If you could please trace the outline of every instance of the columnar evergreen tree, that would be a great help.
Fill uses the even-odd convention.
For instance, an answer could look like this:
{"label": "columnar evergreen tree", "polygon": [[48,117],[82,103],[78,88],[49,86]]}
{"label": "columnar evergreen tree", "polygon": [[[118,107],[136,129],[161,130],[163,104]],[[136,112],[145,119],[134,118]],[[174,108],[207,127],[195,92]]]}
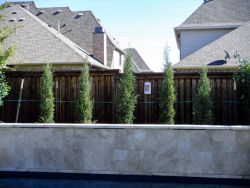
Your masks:
{"label": "columnar evergreen tree", "polygon": [[235,59],[239,66],[239,70],[234,76],[236,80],[240,82],[241,86],[242,84],[244,89],[241,97],[241,101],[243,104],[242,106],[243,112],[246,122],[243,123],[249,124],[250,118],[249,119],[250,109],[250,60],[245,58],[241,58],[241,57],[236,51],[235,55]]}
{"label": "columnar evergreen tree", "polygon": [[175,114],[174,104],[175,102],[176,96],[175,96],[174,77],[173,71],[169,57],[169,51],[168,47],[166,47],[164,53],[164,57],[165,61],[164,66],[164,77],[162,83],[160,97],[160,122],[166,124],[174,124]]}
{"label": "columnar evergreen tree", "polygon": [[135,93],[135,78],[133,74],[132,61],[132,59],[131,54],[127,54],[125,59],[124,66],[123,74],[118,87],[115,99],[116,97],[116,114],[117,122],[123,124],[132,124],[134,119],[134,113],[138,96]]}
{"label": "columnar evergreen tree", "polygon": [[80,123],[92,123],[93,101],[92,103],[91,96],[91,88],[89,76],[89,68],[87,63],[86,62],[83,66],[83,68],[82,73],[80,78],[79,93],[77,100],[76,108],[76,112],[77,122]]}
{"label": "columnar evergreen tree", "polygon": [[54,84],[53,81],[53,75],[50,64],[47,64],[44,68],[43,77],[42,75],[41,82],[40,95],[41,99],[40,106],[41,113],[40,118],[40,122],[43,123],[54,123],[54,113],[55,109],[53,91]]}
{"label": "columnar evergreen tree", "polygon": [[205,124],[210,125],[213,123],[213,119],[212,114],[213,108],[211,94],[211,88],[209,79],[207,76],[207,69],[204,67],[203,67],[200,74],[200,79],[198,85],[198,89],[196,94],[193,100],[193,123],[196,124]]}
{"label": "columnar evergreen tree", "polygon": [[[7,60],[12,56],[13,56],[14,52],[15,51],[13,47],[9,47],[9,48],[5,50],[3,47],[4,40],[8,38],[9,36],[15,32],[15,30],[14,28],[4,27],[2,28],[0,28],[0,106],[2,106],[3,102],[3,98],[8,95],[10,88],[7,83],[4,72],[4,70],[6,67]],[[0,8],[0,10],[3,10],[5,7],[5,5],[1,5]],[[0,22],[4,17],[4,15],[0,15]]]}

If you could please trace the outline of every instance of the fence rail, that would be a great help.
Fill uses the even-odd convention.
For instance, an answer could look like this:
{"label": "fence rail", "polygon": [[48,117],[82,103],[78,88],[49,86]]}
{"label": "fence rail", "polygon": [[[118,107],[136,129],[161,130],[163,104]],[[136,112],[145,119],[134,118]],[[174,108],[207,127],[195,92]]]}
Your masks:
{"label": "fence rail", "polygon": [[[7,122],[14,122],[21,79],[25,78],[21,105],[19,117],[19,122],[38,122],[40,110],[39,108],[40,100],[39,96],[41,72],[16,72],[7,72],[7,80],[11,88],[10,95],[4,100],[4,105],[0,110],[0,120]],[[212,89],[212,96],[214,107],[214,124],[241,124],[241,115],[239,114],[240,106],[239,98],[242,86],[237,86],[236,90],[232,73],[209,73]],[[116,123],[115,112],[115,108],[114,95],[121,75],[116,71],[93,71],[90,73],[92,86],[92,95],[94,102],[93,118],[99,123]],[[159,123],[159,99],[163,74],[161,73],[147,73],[143,74],[136,74],[136,91],[139,96],[135,114],[135,123]],[[55,104],[55,121],[59,123],[74,123],[76,118],[75,107],[75,101],[76,101],[80,75],[80,71],[72,71],[70,72],[55,72],[54,75],[55,88],[54,86]],[[192,99],[196,92],[199,75],[198,73],[175,73],[175,84],[177,99],[175,104],[176,114],[176,124],[188,124],[192,123]],[[144,82],[151,82],[151,95],[144,95]]]}

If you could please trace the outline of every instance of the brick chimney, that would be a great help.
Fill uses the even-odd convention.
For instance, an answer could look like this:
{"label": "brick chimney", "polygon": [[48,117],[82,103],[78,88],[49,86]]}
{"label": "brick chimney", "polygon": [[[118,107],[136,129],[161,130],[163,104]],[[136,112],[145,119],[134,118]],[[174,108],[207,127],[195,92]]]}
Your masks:
{"label": "brick chimney", "polygon": [[107,39],[106,34],[103,29],[102,27],[96,27],[94,32],[93,35],[93,57],[102,63],[102,64],[107,65]]}

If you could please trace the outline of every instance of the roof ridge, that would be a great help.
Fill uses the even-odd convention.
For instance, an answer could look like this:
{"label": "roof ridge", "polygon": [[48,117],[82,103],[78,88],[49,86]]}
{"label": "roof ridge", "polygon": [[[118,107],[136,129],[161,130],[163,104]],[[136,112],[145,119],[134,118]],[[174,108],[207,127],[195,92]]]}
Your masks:
{"label": "roof ridge", "polygon": [[35,2],[33,1],[6,1],[6,3],[20,4],[27,3],[33,3],[35,6]]}
{"label": "roof ridge", "polygon": [[134,60],[132,56],[131,52],[127,51],[128,50],[133,50],[134,49],[135,51],[135,48],[126,48],[125,50],[126,52],[131,54],[131,59],[133,62],[133,64],[138,70],[140,74],[142,72],[140,68],[139,68],[137,64]]}
{"label": "roof ridge", "polygon": [[13,1],[8,3],[13,3],[18,5],[21,4],[27,4],[32,3],[36,9],[54,9],[58,8],[56,9],[62,8],[67,9],[71,12],[75,12],[71,10],[69,6],[65,6],[59,7],[61,6],[57,7],[37,7],[34,1]]}
{"label": "roof ridge", "polygon": [[125,50],[137,50],[135,48],[129,47],[130,48],[125,48]]}
{"label": "roof ridge", "polygon": [[37,7],[34,1],[6,1],[6,3],[9,3],[17,5],[22,4],[28,4],[26,3],[31,4],[29,3],[33,4],[36,9],[37,9]]}
{"label": "roof ridge", "polygon": [[142,71],[141,70],[136,63],[132,57],[132,61],[134,62],[133,65],[136,66],[136,67],[141,74]]}
{"label": "roof ridge", "polygon": [[[36,16],[32,14],[32,13],[28,11],[24,8],[23,8],[17,4],[16,4],[22,11],[34,20],[39,24],[42,26],[53,35],[58,39],[70,49],[74,52],[80,57],[86,60],[92,65],[108,69],[109,68],[105,66],[90,56],[90,54],[84,50],[79,46],[65,36],[61,34],[58,34],[58,31],[55,29],[51,27],[50,27],[44,22]],[[89,58],[91,58],[91,61],[89,61]]]}
{"label": "roof ridge", "polygon": [[149,70],[151,71],[151,70],[145,61],[137,50],[135,48],[135,50],[140,58]]}
{"label": "roof ridge", "polygon": [[[127,48],[124,50],[128,52],[131,51],[132,51],[136,52],[136,56],[137,54],[138,56],[142,62],[146,67],[148,69],[141,69],[137,68],[142,72],[146,72],[145,71],[149,72],[152,71],[145,61],[137,50],[138,49],[134,48],[130,47],[132,48]],[[138,67],[136,62],[134,60],[134,64]]]}
{"label": "roof ridge", "polygon": [[79,10],[75,11],[71,11],[72,13],[76,13],[83,12],[84,13],[91,12],[91,10],[77,11]]}
{"label": "roof ridge", "polygon": [[68,7],[38,7],[40,8],[36,7],[34,8],[39,9],[66,9],[70,11],[71,12],[75,12],[73,11]]}

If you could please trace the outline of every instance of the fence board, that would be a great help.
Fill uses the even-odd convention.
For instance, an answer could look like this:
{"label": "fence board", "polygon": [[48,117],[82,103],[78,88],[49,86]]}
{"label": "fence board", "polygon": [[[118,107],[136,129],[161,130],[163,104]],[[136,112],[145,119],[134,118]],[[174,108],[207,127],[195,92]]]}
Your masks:
{"label": "fence board", "polygon": [[[20,85],[22,77],[25,79],[24,87],[20,112],[19,122],[38,122],[39,118],[39,114],[40,96],[39,97],[41,72],[7,72],[7,80],[11,87],[9,95],[5,100],[4,105],[0,110],[0,120],[7,122],[14,122]],[[211,81],[212,91],[212,96],[214,103],[214,124],[240,124],[239,112],[240,108],[238,102],[242,88],[241,85],[237,85],[237,90],[234,90],[234,83],[232,77],[232,73],[210,73],[209,77]],[[119,81],[121,75],[116,71],[91,71],[92,96],[94,101],[93,119],[100,123],[115,123],[115,102],[114,97]],[[136,91],[139,95],[135,113],[135,123],[159,123],[159,100],[163,73],[145,74],[136,74]],[[54,72],[54,81],[59,86],[54,88],[54,93],[56,101],[55,106],[55,121],[63,123],[72,123],[76,122],[76,116],[75,105],[78,94],[80,72],[74,71],[70,72]],[[192,100],[195,95],[199,78],[199,74],[195,73],[175,73],[175,83],[177,102],[175,105],[176,113],[176,124],[192,123]],[[144,83],[147,81],[151,82],[151,95],[144,95]]]}

